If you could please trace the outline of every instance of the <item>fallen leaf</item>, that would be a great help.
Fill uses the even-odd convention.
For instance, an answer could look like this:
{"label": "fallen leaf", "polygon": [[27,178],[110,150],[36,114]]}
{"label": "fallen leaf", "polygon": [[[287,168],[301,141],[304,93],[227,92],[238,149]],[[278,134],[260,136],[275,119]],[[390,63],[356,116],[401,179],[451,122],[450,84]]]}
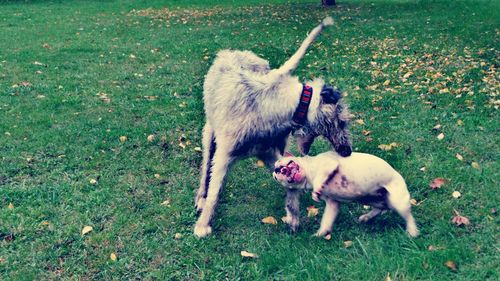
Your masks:
{"label": "fallen leaf", "polygon": [[440,140],[444,139],[445,136],[444,133],[440,133],[437,137],[438,140]]}
{"label": "fallen leaf", "polygon": [[450,260],[447,261],[443,264],[451,270],[451,271],[456,272],[457,272],[457,266],[455,262]]}
{"label": "fallen leaf", "polygon": [[110,258],[114,263],[117,259],[117,257],[115,253],[111,253],[110,256]]}
{"label": "fallen leaf", "polygon": [[161,174],[155,173],[154,176],[156,179],[160,179],[161,176],[159,175]]}
{"label": "fallen leaf", "polygon": [[273,217],[271,216],[269,216],[264,218],[260,221],[265,224],[270,224],[275,225],[277,224],[277,220]]}
{"label": "fallen leaf", "polygon": [[425,172],[426,171],[426,167],[424,167],[426,166],[422,167],[419,169],[420,171]]}
{"label": "fallen leaf", "polygon": [[390,273],[387,273],[387,275],[385,281],[392,281],[391,276],[390,278]]}
{"label": "fallen leaf", "polygon": [[11,203],[9,203],[7,208],[11,210],[14,209],[14,205]]}
{"label": "fallen leaf", "polygon": [[452,193],[452,197],[456,199],[457,199],[461,197],[461,193],[459,191],[455,191]]}
{"label": "fallen leaf", "polygon": [[441,186],[445,184],[447,181],[446,179],[442,178],[435,178],[434,181],[433,179],[429,185],[433,190],[441,188]]}
{"label": "fallen leaf", "polygon": [[458,121],[457,119],[457,125],[462,126],[463,125],[463,121],[459,119]]}
{"label": "fallen leaf", "polygon": [[363,119],[356,119],[355,122],[360,125],[365,125],[365,123]]}
{"label": "fallen leaf", "polygon": [[242,257],[251,258],[258,258],[258,255],[255,254],[250,252],[245,251],[241,251],[240,254]]}
{"label": "fallen leaf", "polygon": [[348,248],[352,246],[353,245],[353,241],[347,240],[343,242],[344,248]]}
{"label": "fallen leaf", "polygon": [[389,85],[391,81],[390,80],[386,80],[383,82],[383,86],[388,86]]}
{"label": "fallen leaf", "polygon": [[196,147],[195,146],[194,151],[198,152],[202,152],[202,148],[200,147]]}
{"label": "fallen leaf", "polygon": [[259,160],[256,162],[256,166],[259,167],[265,167],[265,163],[261,160]]}
{"label": "fallen leaf", "polygon": [[362,131],[363,135],[367,136],[372,132],[368,130],[364,130]]}
{"label": "fallen leaf", "polygon": [[455,154],[457,155],[455,155],[458,160],[463,161],[464,159],[462,155],[458,153]]}
{"label": "fallen leaf", "polygon": [[323,237],[324,239],[329,241],[330,239],[331,241],[332,235],[330,233],[328,234]]}
{"label": "fallen leaf", "polygon": [[405,73],[403,77],[404,78],[406,79],[410,77],[413,73],[414,72],[410,71],[406,73]]}
{"label": "fallen leaf", "polygon": [[123,142],[122,143],[126,141],[127,141],[127,137],[125,136],[120,136],[119,140],[121,141],[119,142]]}
{"label": "fallen leaf", "polygon": [[46,226],[50,225],[50,222],[45,220],[46,221],[42,221],[40,224],[44,226]]}
{"label": "fallen leaf", "polygon": [[480,167],[478,163],[477,162],[473,162],[472,161],[471,166],[476,169],[480,169]]}
{"label": "fallen leaf", "polygon": [[86,226],[82,229],[81,234],[84,235],[85,235],[93,230],[93,227],[91,226]]}
{"label": "fallen leaf", "polygon": [[470,225],[470,220],[466,217],[462,216],[457,213],[452,219],[452,224],[453,222],[456,226],[460,226],[465,225],[465,226]]}
{"label": "fallen leaf", "polygon": [[314,206],[310,206],[306,208],[308,213],[307,217],[314,217],[318,215],[319,211],[319,209]]}
{"label": "fallen leaf", "polygon": [[395,142],[393,142],[389,144],[381,144],[377,147],[380,149],[384,151],[388,151],[394,148],[395,147],[399,146],[399,144]]}
{"label": "fallen leaf", "polygon": [[169,207],[171,202],[171,200],[169,199],[167,199],[164,201],[159,205],[164,206],[165,206]]}
{"label": "fallen leaf", "polygon": [[417,204],[417,200],[412,198],[411,200],[410,198],[410,204],[414,206],[418,205]]}
{"label": "fallen leaf", "polygon": [[174,239],[178,240],[178,239],[182,238],[182,234],[181,233],[177,233],[174,235]]}
{"label": "fallen leaf", "polygon": [[429,245],[427,249],[429,250],[427,251],[436,251],[444,248],[442,247],[435,246],[433,245]]}
{"label": "fallen leaf", "polygon": [[432,129],[434,130],[438,130],[443,126],[441,124],[439,124],[435,125]]}
{"label": "fallen leaf", "polygon": [[155,139],[155,135],[148,135],[147,140],[149,142],[153,142]]}
{"label": "fallen leaf", "polygon": [[95,179],[90,179],[89,182],[90,184],[95,185],[97,184],[97,180]]}

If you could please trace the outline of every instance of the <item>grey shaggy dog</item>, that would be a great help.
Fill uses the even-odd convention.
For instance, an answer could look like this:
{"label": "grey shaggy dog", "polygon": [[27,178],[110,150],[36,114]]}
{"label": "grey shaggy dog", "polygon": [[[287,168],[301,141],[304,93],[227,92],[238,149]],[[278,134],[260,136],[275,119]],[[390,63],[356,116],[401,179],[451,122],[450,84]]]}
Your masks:
{"label": "grey shaggy dog", "polygon": [[[303,86],[299,79],[291,74],[305,54],[308,47],[320,33],[325,26],[334,24],[329,16],[311,32],[294,55],[280,68],[271,70],[267,61],[248,51],[223,50],[218,53],[206,76],[204,84],[204,99],[206,122],[203,132],[203,159],[200,184],[195,200],[196,207],[200,214],[194,228],[194,234],[199,237],[203,237],[213,232],[210,224],[227,171],[235,160],[249,156],[256,156],[263,160],[269,168],[273,169],[275,161],[283,155],[289,135],[294,132],[297,137],[300,153],[307,154],[311,145],[316,137],[321,135],[328,139],[340,155],[347,156],[351,154],[351,143],[348,128],[349,114],[339,92],[335,90],[321,79],[315,79],[306,83],[314,89],[304,125],[299,125],[291,120],[300,102]],[[287,194],[287,216],[295,218],[298,208],[300,191],[289,190]],[[294,229],[298,226],[299,221],[289,221],[290,226]]]}

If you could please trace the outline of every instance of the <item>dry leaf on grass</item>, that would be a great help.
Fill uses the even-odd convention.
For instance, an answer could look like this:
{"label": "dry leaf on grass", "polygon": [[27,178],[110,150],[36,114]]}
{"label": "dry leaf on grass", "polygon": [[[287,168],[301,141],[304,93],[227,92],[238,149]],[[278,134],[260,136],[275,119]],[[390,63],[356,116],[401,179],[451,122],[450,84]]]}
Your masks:
{"label": "dry leaf on grass", "polygon": [[91,232],[92,230],[93,232],[93,227],[91,226],[87,226],[83,227],[83,228],[81,232],[82,235],[85,235]]}
{"label": "dry leaf on grass", "polygon": [[174,235],[174,239],[178,240],[178,239],[182,238],[182,234],[181,233],[177,233]]}
{"label": "dry leaf on grass", "polygon": [[127,137],[125,136],[120,136],[119,140],[121,141],[119,142],[123,142],[122,143],[126,141],[127,141]]}
{"label": "dry leaf on grass", "polygon": [[249,258],[258,258],[258,255],[250,252],[245,251],[241,251],[240,254],[242,257]]}
{"label": "dry leaf on grass", "polygon": [[464,159],[462,155],[458,153],[455,154],[457,155],[455,155],[458,160],[463,161]]}
{"label": "dry leaf on grass", "polygon": [[319,209],[314,206],[310,206],[306,208],[308,213],[307,217],[314,217],[318,215],[319,211]]}
{"label": "dry leaf on grass", "polygon": [[440,133],[437,137],[438,140],[440,140],[444,139],[445,136],[444,133]]}
{"label": "dry leaf on grass", "polygon": [[438,177],[440,178],[435,178],[434,181],[433,179],[429,185],[433,190],[441,188],[447,181],[446,179],[442,178]]}
{"label": "dry leaf on grass", "polygon": [[450,260],[446,261],[444,265],[450,269],[451,271],[456,272],[457,272],[458,269],[456,263],[453,261]]}
{"label": "dry leaf on grass", "polygon": [[389,144],[381,144],[377,147],[380,149],[386,151],[388,151],[394,148],[394,147],[398,147],[399,145],[398,143],[394,142],[393,142]]}
{"label": "dry leaf on grass", "polygon": [[11,210],[14,209],[14,205],[11,203],[9,203],[7,208]]}
{"label": "dry leaf on grass", "polygon": [[117,259],[117,257],[115,253],[111,253],[110,255],[110,259],[113,261],[116,261]]}
{"label": "dry leaf on grass", "polygon": [[265,167],[265,163],[261,160],[259,160],[256,162],[256,166],[259,167]]}
{"label": "dry leaf on grass", "polygon": [[353,241],[347,240],[343,242],[344,246],[344,248],[348,248],[352,246],[353,245]]}
{"label": "dry leaf on grass", "polygon": [[266,217],[261,220],[262,223],[267,224],[277,225],[277,221],[274,217],[270,216]]}
{"label": "dry leaf on grass", "polygon": [[459,215],[455,215],[452,219],[452,224],[453,222],[456,226],[460,226],[465,225],[465,226],[470,225],[470,220],[466,217]]}
{"label": "dry leaf on grass", "polygon": [[149,142],[153,142],[155,139],[155,135],[148,135],[147,140]]}
{"label": "dry leaf on grass", "polygon": [[330,239],[331,241],[332,235],[330,233],[328,234],[323,237],[324,239],[329,241]]}
{"label": "dry leaf on grass", "polygon": [[452,193],[452,197],[456,199],[457,199],[461,197],[461,193],[459,191],[455,191]]}
{"label": "dry leaf on grass", "polygon": [[476,162],[472,162],[471,165],[472,167],[476,169],[480,169],[480,165]]}

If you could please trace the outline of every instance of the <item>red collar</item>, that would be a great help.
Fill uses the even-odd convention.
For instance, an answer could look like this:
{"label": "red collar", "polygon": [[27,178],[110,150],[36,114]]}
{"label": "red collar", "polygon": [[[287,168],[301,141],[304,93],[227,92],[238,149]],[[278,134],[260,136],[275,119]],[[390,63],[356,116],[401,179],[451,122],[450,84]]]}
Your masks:
{"label": "red collar", "polygon": [[304,83],[302,92],[300,97],[300,101],[298,106],[293,116],[292,121],[300,125],[304,125],[307,119],[307,114],[313,92],[313,88],[312,87],[305,84]]}

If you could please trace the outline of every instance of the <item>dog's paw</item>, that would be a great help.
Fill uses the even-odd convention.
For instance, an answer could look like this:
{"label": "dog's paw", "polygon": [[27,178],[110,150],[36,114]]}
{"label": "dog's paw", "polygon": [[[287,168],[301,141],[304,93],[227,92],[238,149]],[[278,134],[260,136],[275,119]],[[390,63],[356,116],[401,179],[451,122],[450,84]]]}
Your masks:
{"label": "dog's paw", "polygon": [[208,225],[195,225],[194,229],[194,233],[196,237],[202,238],[207,236],[211,234],[212,232],[212,228]]}
{"label": "dog's paw", "polygon": [[197,198],[195,205],[195,207],[197,211],[197,212],[201,212],[203,210],[206,200],[206,198],[200,197],[201,198]]}
{"label": "dog's paw", "polygon": [[419,230],[415,227],[408,227],[407,230],[408,235],[413,238],[418,236],[419,234]]}
{"label": "dog's paw", "polygon": [[296,232],[298,230],[299,226],[299,219],[291,216],[284,216],[286,217],[282,217],[281,219],[284,223],[288,224],[291,230],[291,231]]}
{"label": "dog's paw", "polygon": [[330,234],[330,231],[326,230],[320,230],[322,229],[318,230],[313,236],[315,237],[326,238],[324,237]]}

